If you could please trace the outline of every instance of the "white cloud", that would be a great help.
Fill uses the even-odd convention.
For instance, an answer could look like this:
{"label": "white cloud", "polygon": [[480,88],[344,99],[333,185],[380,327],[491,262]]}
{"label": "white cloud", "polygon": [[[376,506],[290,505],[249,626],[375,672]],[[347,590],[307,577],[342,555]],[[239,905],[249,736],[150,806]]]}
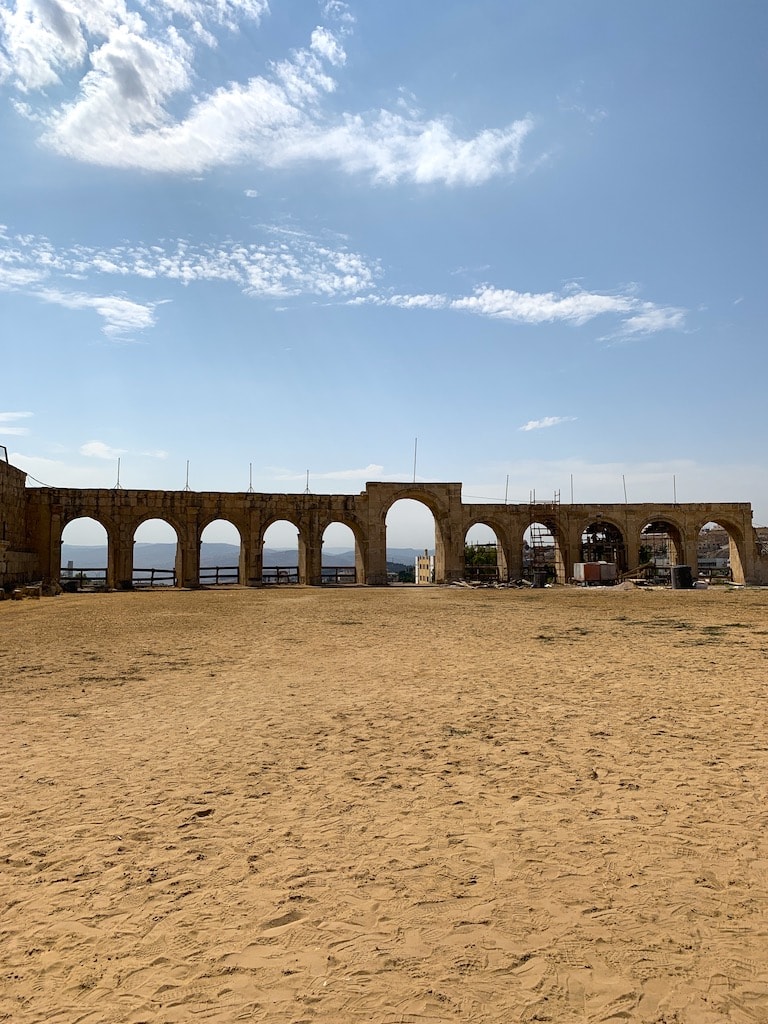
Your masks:
{"label": "white cloud", "polygon": [[44,486],[63,487],[105,487],[114,485],[114,471],[112,467],[108,469],[100,464],[67,463],[61,460],[17,452],[9,453],[9,462],[29,475],[28,483],[38,483]]}
{"label": "white cloud", "polygon": [[514,174],[520,166],[522,145],[534,126],[530,116],[465,137],[455,130],[450,117],[423,117],[412,104],[404,109],[335,113],[323,107],[323,98],[336,90],[336,77],[347,62],[344,44],[354,21],[344,3],[325,3],[324,14],[336,27],[316,26],[307,44],[245,81],[205,83],[200,77],[199,48],[221,45],[216,29],[236,30],[244,19],[258,22],[267,9],[266,0],[217,0],[165,0],[153,5],[127,0],[90,0],[88,5],[61,0],[18,0],[17,9],[0,11],[0,75],[12,82],[25,99],[15,105],[20,113],[43,126],[42,141],[51,148],[74,159],[101,165],[176,173],[194,173],[247,160],[263,167],[278,168],[309,161],[335,164],[348,174],[366,173],[382,184],[409,181],[425,184],[476,185],[497,176]]}
{"label": "white cloud", "polygon": [[544,429],[558,425],[567,422],[575,421],[577,417],[569,416],[550,416],[537,420],[530,420],[518,429],[526,432],[535,430]]}
{"label": "white cloud", "polygon": [[642,303],[638,311],[623,321],[620,336],[645,335],[668,329],[680,329],[684,326],[685,316],[685,310],[672,307],[658,307],[650,303]]}
{"label": "white cloud", "polygon": [[112,448],[103,442],[97,440],[93,440],[82,445],[79,450],[81,455],[103,459],[114,460],[126,453],[125,449]]}
{"label": "white cloud", "polygon": [[387,111],[380,111],[372,116],[347,114],[337,126],[302,125],[299,130],[287,131],[267,160],[270,166],[285,166],[295,162],[310,160],[335,161],[348,173],[370,173],[376,182],[388,184],[409,180],[419,184],[478,185],[500,175],[513,174],[519,169],[523,142],[533,128],[533,120],[526,118],[515,122],[503,129],[488,129],[469,139],[457,137],[447,119],[424,120]]}
{"label": "white cloud", "polygon": [[83,456],[109,460],[114,460],[126,454],[162,460],[167,459],[169,453],[164,450],[158,449],[135,452],[130,452],[126,449],[112,447],[99,440],[93,440],[80,445],[79,452]]}
{"label": "white cloud", "polygon": [[[376,464],[370,464],[362,469],[346,469],[316,473],[310,471],[310,485],[312,480],[356,480],[367,481],[380,479],[384,467]],[[273,469],[274,479],[288,481],[306,480],[306,471],[301,473],[283,469]]]}
{"label": "white cloud", "polygon": [[34,284],[42,279],[43,275],[39,271],[32,269],[28,269],[7,267],[0,265],[0,290],[10,291],[22,289]]}
{"label": "white cloud", "polygon": [[535,294],[484,286],[477,289],[472,296],[456,300],[451,303],[452,308],[466,310],[490,317],[507,319],[520,323],[536,324],[563,321],[582,324],[600,315],[607,313],[621,314],[632,311],[637,301],[629,295],[608,295],[578,290],[570,294],[560,296],[552,292]]}
{"label": "white cloud", "polygon": [[561,295],[553,292],[534,293],[498,288],[487,285],[480,286],[469,296],[450,298],[444,294],[382,295],[373,293],[354,297],[348,303],[358,305],[369,304],[407,309],[419,308],[436,310],[447,309],[523,324],[537,325],[558,322],[582,325],[600,316],[612,315],[620,319],[619,336],[648,334],[667,329],[680,329],[684,327],[686,311],[679,308],[658,306],[651,302],[638,300],[633,287],[624,294],[606,294],[585,291],[575,284],[569,284]]}
{"label": "white cloud", "polygon": [[102,331],[109,337],[115,339],[136,331],[141,331],[153,326],[155,322],[153,306],[141,304],[119,296],[93,296],[76,292],[67,292],[54,288],[41,288],[32,293],[44,301],[74,310],[93,310],[104,320]]}
{"label": "white cloud", "polygon": [[679,330],[685,327],[686,310],[639,299],[635,285],[616,293],[590,292],[571,282],[560,292],[524,292],[485,284],[476,288],[471,295],[451,296],[441,293],[389,294],[375,290],[382,273],[379,263],[344,247],[337,239],[318,239],[302,231],[263,227],[264,238],[257,242],[196,243],[183,239],[161,245],[125,244],[103,249],[81,246],[57,250],[46,237],[0,234],[0,290],[18,290],[71,309],[92,309],[104,319],[103,333],[115,340],[153,327],[159,302],[139,303],[121,295],[89,295],[82,289],[70,291],[71,280],[87,280],[95,275],[177,282],[187,285],[200,281],[228,282],[252,297],[281,298],[310,295],[331,301],[341,299],[352,305],[388,306],[408,310],[448,310],[533,326],[558,322],[580,326],[598,317],[613,317],[618,326],[603,339],[642,336],[665,330]]}
{"label": "white cloud", "polygon": [[176,281],[186,285],[199,281],[231,282],[247,295],[275,297],[308,294],[325,297],[353,294],[374,284],[380,268],[359,254],[299,232],[273,229],[265,229],[266,239],[258,243],[227,242],[216,245],[198,245],[183,239],[167,245],[125,245],[104,249],[81,246],[58,250],[46,239],[38,236],[0,236],[0,289],[19,290],[71,309],[93,309],[105,320],[104,333],[113,338],[154,327],[156,303],[140,303],[118,295],[93,295],[69,290],[70,280],[102,275]]}
{"label": "white cloud", "polygon": [[29,428],[13,425],[19,420],[29,418],[34,414],[30,412],[0,412],[0,434],[10,436],[26,436],[29,432]]}

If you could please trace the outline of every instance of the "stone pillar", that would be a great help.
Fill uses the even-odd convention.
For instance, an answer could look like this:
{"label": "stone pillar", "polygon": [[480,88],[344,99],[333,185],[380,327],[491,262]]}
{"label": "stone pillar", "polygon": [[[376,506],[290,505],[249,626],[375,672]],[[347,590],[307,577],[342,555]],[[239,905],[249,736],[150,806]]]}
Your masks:
{"label": "stone pillar", "polygon": [[581,547],[581,516],[567,517],[564,533],[563,561],[565,572],[564,583],[574,578],[574,563],[581,561],[582,556]]}
{"label": "stone pillar", "polygon": [[379,586],[387,584],[386,535],[386,523],[382,519],[379,523],[369,525],[368,550],[368,564],[364,582],[369,585]]}
{"label": "stone pillar", "polygon": [[176,564],[177,586],[194,589],[199,588],[200,564],[200,539],[196,529],[189,532],[183,540],[180,536],[177,542],[177,555]]}
{"label": "stone pillar", "polygon": [[298,536],[298,580],[299,584],[307,584],[308,580],[308,549],[306,529],[299,529]]}
{"label": "stone pillar", "polygon": [[523,540],[522,535],[518,533],[517,529],[512,529],[512,542],[507,541],[506,546],[505,553],[507,574],[506,581],[521,579],[523,574]]}
{"label": "stone pillar", "polygon": [[458,529],[452,528],[454,525],[449,517],[445,516],[439,520],[435,517],[435,582],[440,583],[449,582],[463,578],[465,569],[464,548],[464,535],[459,521]]}
{"label": "stone pillar", "polygon": [[113,572],[113,585],[119,589],[130,589],[132,585],[133,565],[134,525],[131,520],[118,516],[116,530],[109,538],[109,572]]}
{"label": "stone pillar", "polygon": [[312,586],[319,586],[322,582],[322,534],[317,512],[313,512],[303,521],[301,534],[306,537],[306,559],[305,563],[306,571],[305,582]]}
{"label": "stone pillar", "polygon": [[263,559],[263,537],[261,531],[261,523],[259,514],[254,508],[250,508],[247,520],[247,529],[244,529],[241,535],[242,553],[242,561],[244,568],[242,582],[249,587],[262,587]]}
{"label": "stone pillar", "polygon": [[116,580],[115,549],[116,543],[114,526],[110,526],[107,530],[107,564],[105,581],[105,585],[108,590],[114,590],[116,587]]}
{"label": "stone pillar", "polygon": [[54,507],[51,513],[48,547],[47,552],[41,552],[41,567],[43,577],[55,580],[59,580],[61,572],[61,539],[62,535],[61,512],[60,507]]}

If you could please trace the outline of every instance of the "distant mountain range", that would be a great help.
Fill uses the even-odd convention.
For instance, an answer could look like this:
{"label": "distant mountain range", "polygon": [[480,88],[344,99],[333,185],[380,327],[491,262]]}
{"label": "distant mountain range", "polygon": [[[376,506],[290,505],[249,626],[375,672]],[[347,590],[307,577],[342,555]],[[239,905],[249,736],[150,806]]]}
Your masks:
{"label": "distant mountain range", "polygon": [[[172,569],[175,563],[176,545],[171,543],[137,543],[134,547],[134,567],[141,568]],[[94,569],[107,567],[107,548],[103,545],[80,545],[62,544],[62,567],[66,568],[71,560],[75,569]],[[237,566],[239,559],[239,546],[223,543],[202,543],[201,548],[201,567],[221,566]],[[324,546],[322,564],[326,566],[355,566],[355,552],[351,550]],[[264,566],[269,567],[279,566],[288,567],[297,565],[297,549],[282,550],[265,548],[264,553]],[[417,555],[422,554],[424,549],[402,548],[387,548],[387,566],[407,567],[412,568]]]}

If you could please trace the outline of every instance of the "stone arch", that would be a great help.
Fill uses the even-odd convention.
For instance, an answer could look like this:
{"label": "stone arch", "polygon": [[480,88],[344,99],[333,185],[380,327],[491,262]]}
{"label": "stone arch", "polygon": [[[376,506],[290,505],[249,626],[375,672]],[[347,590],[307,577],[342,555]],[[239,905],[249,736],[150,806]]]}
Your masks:
{"label": "stone arch", "polygon": [[[114,526],[111,534],[108,526],[88,510],[88,512],[74,512],[70,509],[68,514],[62,515],[61,527],[58,545],[60,569],[60,580],[65,589],[78,590],[111,586],[110,564],[113,557],[112,549],[114,542]],[[92,523],[89,529],[94,535],[89,544],[78,543],[78,539],[73,537],[71,528],[78,524]],[[66,558],[65,549],[66,544],[73,544],[85,548],[75,560]],[[93,543],[97,536],[102,543]],[[70,540],[66,540],[66,535],[69,530]]]}
{"label": "stone arch", "polygon": [[[170,517],[161,511],[148,510],[134,521],[131,528],[132,551],[131,560],[131,585],[140,587],[151,586],[181,586],[184,580],[184,569],[182,555],[185,537],[185,533],[174,521],[175,517]],[[174,531],[176,538],[174,559],[166,558],[164,552],[152,551],[137,551],[137,546],[146,544],[153,547],[170,543],[169,541],[136,541],[136,535],[141,527],[152,522],[160,523]],[[163,564],[148,564],[161,561]]]}
{"label": "stone arch", "polygon": [[628,549],[626,531],[620,524],[610,517],[600,516],[582,523],[580,533],[580,562],[607,562],[616,564],[617,574],[620,575],[628,570]]}
{"label": "stone arch", "polygon": [[[228,516],[220,514],[210,514],[201,521],[198,542],[198,569],[199,583],[206,586],[225,584],[241,583],[245,577],[245,548],[242,529]],[[238,551],[234,558],[227,557],[223,560],[217,557],[212,560],[202,546],[207,543],[231,543],[231,540],[210,539],[206,541],[204,535],[208,529],[219,524],[225,525],[233,530],[236,535]],[[231,535],[231,530],[225,533]]]}
{"label": "stone arch", "polygon": [[638,565],[649,578],[662,579],[669,579],[671,566],[685,564],[684,527],[669,516],[663,515],[646,521],[640,528],[637,553]]}
{"label": "stone arch", "polygon": [[565,556],[566,546],[566,535],[561,524],[556,517],[545,509],[541,509],[541,515],[536,515],[534,510],[530,510],[519,540],[523,578],[533,582],[543,581],[542,577],[549,582],[560,583],[566,582],[567,572]]}
{"label": "stone arch", "polygon": [[[307,549],[307,541],[306,532],[302,530],[296,518],[288,518],[289,513],[276,512],[264,520],[259,531],[259,546],[263,556],[262,569],[262,583],[266,584],[301,583],[306,583]],[[270,529],[282,523],[296,530],[296,549],[295,564],[268,564],[273,559],[265,557],[267,539],[267,535]],[[276,549],[292,552],[292,547]],[[288,559],[292,562],[293,556],[289,554]]]}
{"label": "stone arch", "polygon": [[[491,579],[503,582],[508,581],[509,551],[509,538],[507,530],[492,516],[474,515],[464,525],[464,576],[468,579]],[[493,540],[488,539],[478,528],[483,528],[493,534]],[[477,540],[469,536],[475,530]],[[483,551],[483,546],[489,550]]]}
{"label": "stone arch", "polygon": [[[727,536],[729,553],[728,557],[730,576],[734,582],[743,584],[745,580],[744,566],[745,562],[745,540],[742,529],[726,516],[721,516],[715,511],[711,517],[699,522],[695,531],[696,541],[696,563],[693,567],[697,575],[700,571],[700,561],[706,563],[708,559],[700,558],[699,552],[702,533],[705,527],[711,524],[725,531]],[[706,568],[705,564],[701,568]]]}
{"label": "stone arch", "polygon": [[[362,527],[356,520],[341,516],[331,516],[321,522],[319,528],[321,553],[320,583],[327,585],[332,584],[355,583],[364,582],[366,577],[365,536]],[[353,562],[349,565],[339,563],[338,557],[326,552],[327,541],[326,532],[334,527],[346,530],[351,537],[352,547],[354,553]]]}
{"label": "stone arch", "polygon": [[432,493],[416,485],[410,487],[404,487],[397,490],[382,507],[381,524],[385,539],[385,547],[389,547],[388,525],[387,521],[391,511],[396,504],[402,501],[411,501],[426,507],[432,516],[434,531],[434,580],[440,582],[445,579],[446,569],[446,540],[448,513]]}
{"label": "stone arch", "polygon": [[177,538],[177,543],[182,544],[187,540],[187,530],[183,521],[175,515],[162,508],[145,508],[141,514],[131,517],[127,524],[132,537],[134,536],[139,527],[148,522],[156,520],[166,524],[175,531]]}

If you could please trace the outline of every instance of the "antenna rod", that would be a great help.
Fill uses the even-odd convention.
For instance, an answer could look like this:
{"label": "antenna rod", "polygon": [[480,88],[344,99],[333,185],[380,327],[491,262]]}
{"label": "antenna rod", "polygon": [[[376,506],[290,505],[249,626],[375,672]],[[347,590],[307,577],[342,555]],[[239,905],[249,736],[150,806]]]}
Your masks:
{"label": "antenna rod", "polygon": [[416,481],[416,475],[417,455],[417,451],[418,439],[419,438],[415,437],[414,442],[414,448],[413,471],[413,483],[417,482]]}
{"label": "antenna rod", "polygon": [[673,475],[673,496],[674,504],[677,504],[676,489],[676,477],[677,476]]}
{"label": "antenna rod", "polygon": [[509,473],[506,475],[505,496],[504,503],[507,504],[508,500]]}
{"label": "antenna rod", "polygon": [[119,456],[117,459],[117,478],[115,488],[120,490],[120,472],[121,460]]}
{"label": "antenna rod", "polygon": [[253,493],[252,480],[252,463],[249,463],[249,493]]}
{"label": "antenna rod", "polygon": [[624,494],[624,499],[626,505],[627,503],[627,494],[625,478],[624,474],[622,474],[622,478]]}
{"label": "antenna rod", "polygon": [[188,459],[186,462],[186,473],[185,490],[188,491],[189,489],[189,466],[190,464]]}

